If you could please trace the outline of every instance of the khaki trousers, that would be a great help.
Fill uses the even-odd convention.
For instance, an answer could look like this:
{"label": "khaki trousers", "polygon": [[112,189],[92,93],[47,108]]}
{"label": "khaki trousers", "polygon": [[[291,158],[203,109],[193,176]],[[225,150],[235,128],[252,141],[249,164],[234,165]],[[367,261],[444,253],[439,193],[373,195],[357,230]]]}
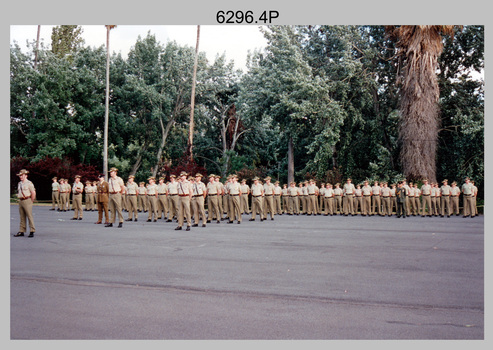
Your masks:
{"label": "khaki trousers", "polygon": [[35,228],[32,211],[32,207],[33,203],[31,199],[32,198],[30,198],[23,200],[19,200],[19,207],[20,221],[19,232],[25,233],[26,231],[27,226],[26,225],[26,221],[28,221],[30,229],[30,232],[35,232]]}
{"label": "khaki trousers", "polygon": [[235,218],[238,222],[242,222],[242,218],[240,208],[240,200],[239,195],[229,195],[230,199],[229,205],[230,205],[230,213],[229,220],[234,222]]}
{"label": "khaki trousers", "polygon": [[[451,209],[450,196],[442,196],[440,201],[441,209],[441,214],[442,216],[447,215],[450,216],[452,213]],[[445,213],[445,206],[447,208],[446,215]]]}
{"label": "khaki trousers", "polygon": [[382,213],[384,216],[388,214],[390,216],[392,215],[391,206],[391,201],[390,196],[388,197],[382,197]]}
{"label": "khaki trousers", "polygon": [[345,194],[343,200],[344,214],[346,215],[350,214],[353,215],[354,213],[353,198],[353,194]]}
{"label": "khaki trousers", "polygon": [[427,208],[428,213],[428,217],[432,215],[432,205],[431,196],[429,195],[422,195],[421,200],[422,200],[421,211],[421,215],[424,216],[426,208]]}
{"label": "khaki trousers", "polygon": [[252,207],[251,214],[252,214],[251,218],[254,219],[255,219],[257,212],[259,213],[261,219],[265,218],[264,217],[263,212],[263,204],[262,197],[260,196],[254,197],[256,196],[252,196]]}
{"label": "khaki trousers", "polygon": [[459,196],[451,196],[450,199],[450,210],[451,214],[454,214],[459,215]]}
{"label": "khaki trousers", "polygon": [[473,204],[473,199],[472,195],[465,195],[464,193],[463,198],[463,215],[466,216],[470,216],[468,215],[474,216],[475,214],[475,210]]}
{"label": "khaki trousers", "polygon": [[216,194],[211,194],[207,196],[208,204],[208,221],[217,220],[219,221],[221,219],[221,215],[218,203],[218,195]]}
{"label": "khaki trousers", "polygon": [[289,196],[284,195],[282,196],[283,206],[283,213],[288,213],[289,211]]}
{"label": "khaki trousers", "polygon": [[57,191],[52,191],[52,209],[55,209],[55,206],[58,206],[58,209],[60,209],[60,193]]}
{"label": "khaki trousers", "polygon": [[250,213],[250,212],[248,200],[248,194],[242,194],[241,197],[240,201],[241,213],[251,214]]}
{"label": "khaki trousers", "polygon": [[204,203],[205,201],[203,194],[199,196],[195,197],[192,198],[192,203],[194,215],[194,224],[198,224],[199,220],[199,217],[203,218],[202,219],[202,224],[205,224],[207,219],[206,219]]}
{"label": "khaki trousers", "polygon": [[365,215],[371,215],[371,195],[367,195],[363,196],[362,214]]}
{"label": "khaki trousers", "polygon": [[274,213],[277,214],[282,214],[281,203],[281,196],[279,195],[274,195]]}
{"label": "khaki trousers", "polygon": [[170,194],[172,195],[168,195],[168,220],[172,220],[173,218],[174,217],[178,218],[179,206],[179,198],[178,194]]}
{"label": "khaki trousers", "polygon": [[264,218],[267,218],[269,212],[271,216],[272,219],[275,213],[273,198],[273,195],[265,195],[264,198]]}
{"label": "khaki trousers", "polygon": [[191,226],[192,222],[191,221],[190,198],[188,195],[187,195],[185,196],[178,196],[178,225],[179,227],[183,226],[184,222],[185,218],[187,222],[187,226]]}
{"label": "khaki trousers", "polygon": [[381,199],[379,195],[373,195],[372,198],[372,207],[371,214],[377,214],[375,213],[381,214]]}
{"label": "khaki trousers", "polygon": [[157,219],[157,199],[156,195],[148,195],[148,220],[150,219],[152,220],[154,216],[154,219]]}
{"label": "khaki trousers", "polygon": [[325,205],[324,203],[325,210],[324,214],[328,214],[333,215],[334,213],[333,207],[334,203],[334,198],[332,197],[324,197],[324,199]]}
{"label": "khaki trousers", "polygon": [[334,198],[334,214],[341,213],[343,213],[342,200],[342,196],[340,195],[336,195]]}
{"label": "khaki trousers", "polygon": [[157,206],[157,217],[159,218],[164,217],[165,219],[168,211],[168,202],[166,194],[160,194],[158,195]]}
{"label": "khaki trousers", "polygon": [[83,216],[82,198],[82,194],[73,194],[73,202],[72,200],[74,211],[74,218],[82,218]]}
{"label": "khaki trousers", "polygon": [[114,223],[116,218],[117,213],[119,218],[119,223],[123,223],[123,218],[121,206],[121,193],[111,194],[110,192],[109,196],[109,200],[108,205],[110,213],[111,211],[110,219],[109,223]]}
{"label": "khaki trousers", "polygon": [[132,219],[133,216],[136,220],[138,217],[138,212],[137,199],[137,195],[133,195],[127,194],[127,202],[128,218],[131,219]]}

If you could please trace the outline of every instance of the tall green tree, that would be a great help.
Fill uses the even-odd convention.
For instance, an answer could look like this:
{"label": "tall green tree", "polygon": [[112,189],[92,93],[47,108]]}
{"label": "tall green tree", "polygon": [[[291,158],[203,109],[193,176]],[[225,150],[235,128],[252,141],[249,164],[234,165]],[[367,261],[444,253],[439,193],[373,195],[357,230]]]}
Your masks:
{"label": "tall green tree", "polygon": [[84,39],[82,37],[83,30],[81,26],[77,25],[61,25],[59,26],[55,26],[52,30],[51,41],[52,51],[57,57],[72,60],[77,51],[81,48],[84,43]]}

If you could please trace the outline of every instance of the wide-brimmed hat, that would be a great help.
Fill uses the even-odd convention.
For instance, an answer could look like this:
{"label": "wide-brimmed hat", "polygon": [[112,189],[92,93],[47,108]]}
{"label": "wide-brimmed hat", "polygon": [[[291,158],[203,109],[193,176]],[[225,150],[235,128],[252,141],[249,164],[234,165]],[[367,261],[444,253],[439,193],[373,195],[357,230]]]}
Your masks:
{"label": "wide-brimmed hat", "polygon": [[25,169],[21,169],[19,173],[18,172],[17,176],[24,175],[25,175],[30,174],[28,173],[30,172]]}
{"label": "wide-brimmed hat", "polygon": [[188,176],[188,173],[184,171],[183,170],[180,174],[180,178],[182,176]]}
{"label": "wide-brimmed hat", "polygon": [[196,176],[194,177],[201,177],[202,179],[203,175],[199,173],[198,173],[194,175]]}
{"label": "wide-brimmed hat", "polygon": [[112,171],[117,172],[118,172],[118,169],[116,167],[112,167],[108,172],[114,172]]}

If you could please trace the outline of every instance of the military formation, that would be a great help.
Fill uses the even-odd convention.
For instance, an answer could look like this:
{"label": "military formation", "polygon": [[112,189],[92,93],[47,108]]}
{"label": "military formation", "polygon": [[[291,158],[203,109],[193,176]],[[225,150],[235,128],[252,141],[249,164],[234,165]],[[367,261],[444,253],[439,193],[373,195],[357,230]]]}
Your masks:
{"label": "military formation", "polygon": [[[478,190],[471,178],[466,178],[460,188],[454,180],[449,186],[447,179],[443,180],[441,185],[423,180],[421,185],[400,181],[396,184],[375,181],[371,185],[368,180],[354,186],[350,177],[344,184],[318,184],[315,180],[280,185],[279,181],[272,182],[270,176],[263,179],[253,178],[250,187],[245,179],[239,180],[237,175],[229,175],[223,184],[219,175],[210,174],[204,184],[204,176],[198,173],[193,176],[183,171],[178,175],[170,175],[170,180],[166,182],[164,177],[159,178],[149,177],[146,182],[135,183],[135,176],[130,175],[126,183],[119,177],[117,168],[110,168],[108,182],[101,173],[98,181],[86,181],[84,187],[80,175],[76,175],[71,186],[68,179],[52,178],[52,205],[50,210],[66,211],[73,210],[72,220],[83,220],[83,211],[98,211],[98,219],[94,224],[102,224],[106,227],[113,227],[118,217],[118,228],[123,227],[123,221],[138,221],[139,213],[147,213],[146,222],[155,222],[159,219],[178,224],[175,230],[182,230],[185,224],[187,231],[194,227],[206,227],[208,223],[225,221],[230,224],[234,223],[241,224],[243,215],[250,215],[249,221],[273,219],[275,215],[294,215],[395,216],[401,218],[412,216],[460,216],[459,199],[462,195],[462,216],[474,218],[478,214],[476,202]],[[23,169],[19,173],[18,197],[21,221],[19,231],[15,236],[24,236],[29,221],[30,233],[29,237],[33,237],[35,230],[32,214],[32,204],[35,199],[35,188],[31,181],[27,180],[28,171]],[[72,206],[70,209],[70,195],[72,195]],[[84,195],[85,209],[82,200]]]}

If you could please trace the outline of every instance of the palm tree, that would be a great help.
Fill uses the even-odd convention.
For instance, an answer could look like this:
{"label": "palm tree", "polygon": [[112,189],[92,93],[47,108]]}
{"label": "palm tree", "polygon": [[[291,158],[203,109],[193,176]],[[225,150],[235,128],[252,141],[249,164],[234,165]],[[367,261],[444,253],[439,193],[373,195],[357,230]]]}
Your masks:
{"label": "palm tree", "polygon": [[109,71],[110,55],[109,46],[110,30],[116,27],[116,25],[105,25],[107,32],[107,37],[106,41],[107,51],[106,74],[106,87],[105,110],[105,119],[104,134],[103,169],[103,173],[107,182],[108,178],[108,135],[109,113]]}
{"label": "palm tree", "polygon": [[417,180],[426,178],[431,181],[436,181],[436,152],[439,124],[439,89],[436,72],[438,65],[438,59],[443,49],[442,35],[453,35],[455,26],[449,25],[420,25],[414,26],[405,25],[401,26],[387,26],[386,31],[396,43],[400,74],[398,75],[397,82],[401,87],[399,138],[402,146],[400,155],[404,174],[410,179]]}

